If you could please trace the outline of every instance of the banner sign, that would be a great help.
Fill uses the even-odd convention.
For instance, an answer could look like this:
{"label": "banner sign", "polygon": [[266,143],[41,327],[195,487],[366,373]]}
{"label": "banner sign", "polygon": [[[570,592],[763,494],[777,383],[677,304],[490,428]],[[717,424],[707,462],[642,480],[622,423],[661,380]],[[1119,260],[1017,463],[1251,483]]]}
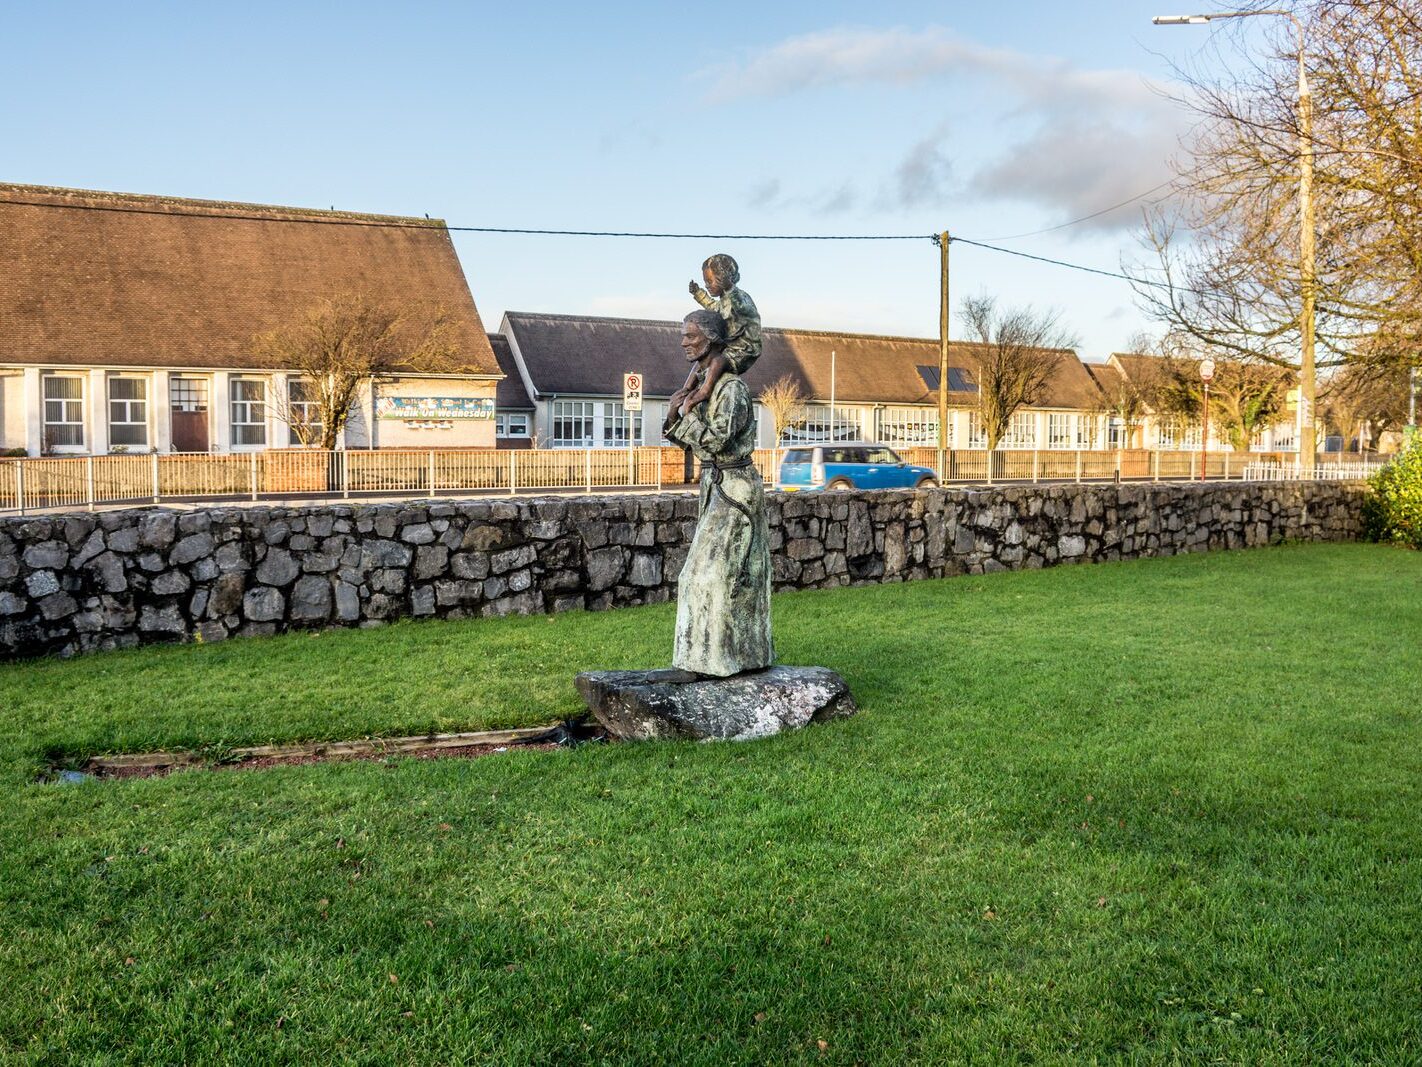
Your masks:
{"label": "banner sign", "polygon": [[396,397],[378,397],[377,406],[377,417],[383,419],[422,420],[438,420],[469,419],[492,420],[495,416],[495,403],[493,399],[465,397]]}

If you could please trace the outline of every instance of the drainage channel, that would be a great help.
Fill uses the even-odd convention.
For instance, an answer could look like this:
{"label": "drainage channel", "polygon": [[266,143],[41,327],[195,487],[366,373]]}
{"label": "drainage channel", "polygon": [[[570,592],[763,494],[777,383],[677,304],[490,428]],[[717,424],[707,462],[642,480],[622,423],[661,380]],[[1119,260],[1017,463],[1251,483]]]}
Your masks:
{"label": "drainage channel", "polygon": [[80,784],[88,781],[157,776],[188,768],[225,769],[248,769],[349,760],[373,760],[396,756],[423,758],[474,758],[506,751],[514,747],[572,747],[606,740],[606,735],[597,724],[588,725],[586,716],[546,726],[503,730],[432,734],[402,737],[206,749],[194,751],[154,752],[98,756],[88,759],[78,768],[53,765],[40,774],[39,781],[55,784]]}

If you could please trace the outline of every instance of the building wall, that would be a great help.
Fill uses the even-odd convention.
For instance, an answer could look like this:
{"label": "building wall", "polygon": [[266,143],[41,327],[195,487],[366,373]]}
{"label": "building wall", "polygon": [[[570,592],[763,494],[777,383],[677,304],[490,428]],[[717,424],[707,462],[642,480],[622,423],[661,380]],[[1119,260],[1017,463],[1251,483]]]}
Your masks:
{"label": "building wall", "polygon": [[[453,618],[592,609],[672,599],[695,527],[697,499],[691,494],[362,506],[210,508],[187,512],[146,509],[0,520],[0,657],[124,647],[147,642],[269,634],[295,628],[376,624],[403,616]],[[908,580],[1269,544],[1285,540],[1346,540],[1358,536],[1364,487],[1355,483],[1230,483],[1032,487],[766,495],[775,588],[782,590]]]}
{"label": "building wall", "polygon": [[[101,454],[118,448],[132,452],[173,451],[173,407],[187,382],[187,394],[205,397],[208,452],[235,452],[300,447],[299,439],[288,423],[283,402],[292,375],[283,372],[153,368],[27,368],[10,372],[0,370],[0,448],[27,447],[33,456],[47,448],[57,454]],[[379,384],[376,395],[412,397],[445,396],[488,400],[488,418],[448,420],[428,429],[413,426],[428,420],[376,419],[369,386],[363,384],[343,438],[347,448],[375,447],[494,448],[493,380],[401,378]],[[44,380],[55,375],[74,380],[82,387],[83,445],[54,445],[43,427]],[[110,401],[114,378],[142,383],[143,432],[124,445],[110,420]],[[263,383],[260,422],[238,427],[236,421],[260,409],[245,406],[241,392],[243,382]]]}
{"label": "building wall", "polygon": [[7,450],[25,447],[25,412],[23,400],[23,375],[19,372],[0,371],[0,450]]}

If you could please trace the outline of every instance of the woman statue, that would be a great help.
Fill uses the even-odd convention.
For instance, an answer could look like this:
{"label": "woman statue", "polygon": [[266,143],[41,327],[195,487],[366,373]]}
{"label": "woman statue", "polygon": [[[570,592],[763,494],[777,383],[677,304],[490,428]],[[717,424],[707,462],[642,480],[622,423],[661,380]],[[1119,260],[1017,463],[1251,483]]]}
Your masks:
{"label": "woman statue", "polygon": [[[770,612],[771,566],[762,482],[752,460],[756,431],[752,397],[741,377],[726,372],[715,382],[708,400],[694,404],[685,389],[672,397],[667,438],[690,449],[702,463],[699,518],[690,550],[679,578],[674,667],[700,674],[724,677],[773,665]],[[726,321],[714,310],[697,310],[684,318],[681,345],[688,362],[694,364],[699,382],[727,344]]]}

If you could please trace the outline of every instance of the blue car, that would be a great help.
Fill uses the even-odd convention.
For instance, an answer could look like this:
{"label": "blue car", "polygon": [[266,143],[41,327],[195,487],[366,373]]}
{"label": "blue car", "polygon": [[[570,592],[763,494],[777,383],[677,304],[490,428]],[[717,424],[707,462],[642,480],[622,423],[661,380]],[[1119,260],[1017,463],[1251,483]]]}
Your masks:
{"label": "blue car", "polygon": [[791,448],[786,451],[779,472],[778,487],[790,491],[815,489],[844,490],[852,489],[931,488],[939,484],[932,468],[907,464],[890,448],[877,444],[847,442],[830,445]]}

